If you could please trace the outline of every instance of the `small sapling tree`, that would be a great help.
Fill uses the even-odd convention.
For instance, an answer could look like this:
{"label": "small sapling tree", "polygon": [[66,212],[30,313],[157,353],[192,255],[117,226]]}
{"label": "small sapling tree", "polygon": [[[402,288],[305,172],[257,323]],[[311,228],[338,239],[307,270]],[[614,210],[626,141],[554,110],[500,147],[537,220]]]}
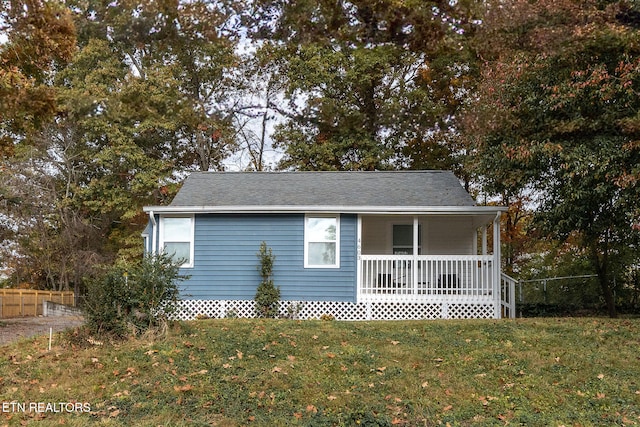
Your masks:
{"label": "small sapling tree", "polygon": [[262,241],[258,254],[259,261],[258,270],[262,279],[257,289],[255,297],[256,307],[256,313],[258,317],[274,318],[278,315],[280,303],[280,289],[274,285],[272,278],[275,259],[271,248],[268,248],[266,242]]}

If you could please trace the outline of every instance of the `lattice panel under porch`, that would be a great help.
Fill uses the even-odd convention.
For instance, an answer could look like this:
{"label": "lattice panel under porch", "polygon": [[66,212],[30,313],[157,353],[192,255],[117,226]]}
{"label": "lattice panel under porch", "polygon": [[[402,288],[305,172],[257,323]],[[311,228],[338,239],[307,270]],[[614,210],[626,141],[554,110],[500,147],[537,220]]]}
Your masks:
{"label": "lattice panel under porch", "polygon": [[442,309],[441,304],[419,303],[387,302],[371,302],[371,310],[369,318],[372,320],[403,320],[436,319],[442,317]]}
{"label": "lattice panel under porch", "polygon": [[[332,316],[337,320],[396,320],[453,318],[454,319],[481,318],[494,318],[494,308],[492,304],[455,303],[445,302],[430,303],[400,302],[362,302],[358,303],[329,301],[286,301],[281,304],[279,316],[298,319],[320,319],[323,315]],[[218,318],[232,317],[247,318],[255,318],[255,302],[251,300],[183,300],[175,318],[182,320],[191,320],[199,317]]]}
{"label": "lattice panel under porch", "polygon": [[457,319],[486,318],[492,318],[494,313],[494,309],[493,305],[487,304],[448,304],[446,318]]}

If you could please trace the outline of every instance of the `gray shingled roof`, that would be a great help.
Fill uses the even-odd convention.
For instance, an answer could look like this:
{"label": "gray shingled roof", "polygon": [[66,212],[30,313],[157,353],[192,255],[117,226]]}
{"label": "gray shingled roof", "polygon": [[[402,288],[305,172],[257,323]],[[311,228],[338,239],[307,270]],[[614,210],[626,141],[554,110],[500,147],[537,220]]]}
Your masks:
{"label": "gray shingled roof", "polygon": [[451,171],[379,171],[372,172],[194,172],[186,180],[170,206],[177,207],[202,206],[293,206],[346,206],[355,207],[364,206],[375,207],[379,206],[394,207],[408,206],[417,207],[474,206],[475,202],[465,190]]}

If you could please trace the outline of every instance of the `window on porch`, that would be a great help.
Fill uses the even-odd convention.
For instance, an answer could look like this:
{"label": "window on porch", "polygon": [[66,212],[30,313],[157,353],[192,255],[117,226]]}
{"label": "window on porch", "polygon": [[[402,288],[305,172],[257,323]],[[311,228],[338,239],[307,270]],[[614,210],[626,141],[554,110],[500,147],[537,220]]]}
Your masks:
{"label": "window on porch", "polygon": [[[393,242],[392,253],[396,255],[413,255],[413,224],[393,224]],[[422,227],[418,226],[418,254],[421,254],[422,250]]]}

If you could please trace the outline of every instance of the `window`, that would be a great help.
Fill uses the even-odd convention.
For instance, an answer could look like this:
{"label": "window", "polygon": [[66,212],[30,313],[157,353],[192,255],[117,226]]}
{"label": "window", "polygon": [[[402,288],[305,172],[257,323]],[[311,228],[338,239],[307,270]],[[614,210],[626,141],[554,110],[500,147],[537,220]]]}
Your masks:
{"label": "window", "polygon": [[149,235],[147,234],[142,234],[143,242],[144,253],[145,255],[150,252],[151,252],[149,249]]}
{"label": "window", "polygon": [[160,225],[161,247],[165,253],[172,256],[176,260],[184,260],[182,267],[193,267],[193,217],[163,217]]}
{"label": "window", "polygon": [[305,218],[305,253],[304,255],[305,267],[322,268],[339,268],[339,217],[335,216],[327,217],[309,216]]}
{"label": "window", "polygon": [[[398,255],[413,255],[413,225],[407,224],[393,224],[393,254]],[[421,227],[419,224],[418,231],[418,254],[421,254]]]}

